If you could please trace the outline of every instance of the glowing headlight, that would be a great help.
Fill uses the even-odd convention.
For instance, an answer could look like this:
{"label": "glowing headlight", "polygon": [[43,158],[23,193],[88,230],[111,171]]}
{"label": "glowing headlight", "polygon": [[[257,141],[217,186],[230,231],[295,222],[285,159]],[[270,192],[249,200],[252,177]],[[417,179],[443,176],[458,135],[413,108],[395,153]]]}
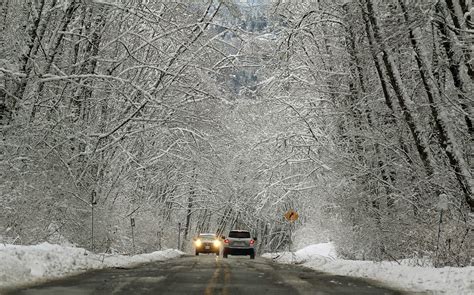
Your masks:
{"label": "glowing headlight", "polygon": [[203,244],[202,243],[200,239],[197,239],[195,242],[195,246],[198,247],[199,247]]}
{"label": "glowing headlight", "polygon": [[213,244],[215,247],[219,247],[221,243],[219,240],[214,240]]}

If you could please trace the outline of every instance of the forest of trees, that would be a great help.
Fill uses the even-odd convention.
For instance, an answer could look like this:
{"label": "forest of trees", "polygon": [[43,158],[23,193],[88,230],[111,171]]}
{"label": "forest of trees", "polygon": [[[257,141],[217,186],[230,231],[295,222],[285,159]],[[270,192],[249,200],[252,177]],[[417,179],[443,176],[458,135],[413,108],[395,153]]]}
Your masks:
{"label": "forest of trees", "polygon": [[[234,227],[250,229],[258,238],[259,252],[280,250],[289,246],[288,226],[317,242],[334,241],[340,255],[353,259],[392,260],[429,257],[438,265],[468,265],[473,256],[474,200],[473,162],[474,38],[474,8],[468,0],[408,1],[353,0],[271,1],[251,9],[229,0],[189,1],[145,1],[27,0],[23,1],[3,0],[0,7],[0,241],[11,243],[67,242],[96,251],[142,252],[177,246],[179,224],[182,250],[190,247],[190,238],[200,231],[223,233]],[[291,226],[282,216],[289,208],[299,211],[300,219]],[[131,217],[136,224],[132,241]]]}

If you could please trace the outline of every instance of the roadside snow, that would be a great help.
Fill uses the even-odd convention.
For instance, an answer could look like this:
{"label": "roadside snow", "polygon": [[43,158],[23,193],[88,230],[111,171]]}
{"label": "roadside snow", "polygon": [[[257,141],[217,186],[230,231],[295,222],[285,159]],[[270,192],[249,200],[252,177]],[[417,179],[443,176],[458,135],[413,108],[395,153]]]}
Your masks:
{"label": "roadside snow", "polygon": [[311,245],[292,253],[287,252],[277,253],[267,253],[262,256],[271,259],[276,262],[288,264],[292,263],[301,265],[317,270],[333,274],[349,276],[372,279],[380,281],[390,286],[407,291],[426,292],[433,294],[474,294],[474,266],[460,268],[450,267],[438,268],[430,267],[410,266],[408,262],[404,261],[399,265],[398,263],[385,261],[381,262],[365,261],[357,261],[337,259],[336,251],[331,243],[318,244]]}
{"label": "roadside snow", "polygon": [[82,248],[45,243],[37,245],[28,246],[0,244],[0,290],[15,286],[34,282],[78,273],[93,269],[98,269],[112,267],[131,267],[142,263],[165,260],[181,256],[184,253],[173,249],[144,254],[129,256],[114,254],[94,254]]}

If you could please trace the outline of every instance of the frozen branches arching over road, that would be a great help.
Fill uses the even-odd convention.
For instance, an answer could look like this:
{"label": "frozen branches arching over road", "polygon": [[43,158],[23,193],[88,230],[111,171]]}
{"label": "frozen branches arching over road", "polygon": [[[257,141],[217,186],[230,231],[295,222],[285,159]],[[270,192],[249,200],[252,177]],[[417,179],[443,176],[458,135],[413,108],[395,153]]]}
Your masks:
{"label": "frozen branches arching over road", "polygon": [[[182,201],[172,199],[183,193],[184,177],[193,170],[192,165],[203,151],[211,147],[208,142],[212,132],[220,130],[211,115],[213,105],[226,100],[226,95],[219,86],[219,66],[223,66],[222,58],[228,46],[221,37],[230,29],[219,27],[215,19],[222,11],[232,9],[229,5],[211,1],[207,5],[160,2],[144,4],[131,3],[40,0],[26,1],[19,6],[7,1],[2,3],[2,52],[1,56],[2,90],[1,96],[2,156],[3,219],[9,236],[21,243],[31,243],[59,233],[83,245],[90,244],[90,195],[96,194],[96,238],[101,247],[110,247],[115,234],[119,241],[123,235],[118,230],[126,223],[131,212],[154,211],[149,222],[160,223],[154,219],[179,205]],[[145,205],[150,208],[137,210]],[[170,217],[162,216],[163,221]]]}
{"label": "frozen branches arching over road", "polygon": [[[289,130],[280,141],[293,152],[300,151],[307,159],[301,163],[311,162],[311,166],[316,169],[323,164],[331,168],[331,173],[311,173],[316,188],[302,198],[313,206],[312,227],[321,233],[330,228],[332,238],[340,245],[339,251],[349,257],[361,259],[397,259],[407,257],[407,252],[432,256],[439,265],[449,264],[466,265],[469,259],[468,244],[472,243],[473,178],[472,173],[472,107],[473,85],[470,76],[469,42],[463,32],[471,17],[470,12],[472,8],[463,1],[421,1],[416,2],[400,1],[379,2],[378,1],[352,1],[276,2],[271,14],[280,25],[273,61],[267,63],[271,69],[264,80],[269,82],[261,89],[266,97],[285,110],[300,126],[295,130]],[[457,21],[462,13],[464,22]]]}
{"label": "frozen branches arching over road", "polygon": [[[0,3],[0,63],[1,191],[0,237],[13,243],[29,244],[44,241],[67,240],[81,246],[101,251],[146,251],[163,247],[188,247],[191,235],[206,231],[221,233],[235,227],[249,229],[259,238],[258,251],[273,251],[287,247],[291,238],[283,214],[289,209],[297,210],[301,218],[294,224],[297,236],[309,233],[318,242],[334,241],[341,255],[361,259],[399,259],[411,256],[431,256],[438,265],[467,265],[472,237],[473,184],[472,171],[472,107],[473,87],[471,39],[473,9],[466,1],[323,1],[134,1],[24,1],[19,6],[8,0]],[[130,217],[136,221],[133,238]]]}

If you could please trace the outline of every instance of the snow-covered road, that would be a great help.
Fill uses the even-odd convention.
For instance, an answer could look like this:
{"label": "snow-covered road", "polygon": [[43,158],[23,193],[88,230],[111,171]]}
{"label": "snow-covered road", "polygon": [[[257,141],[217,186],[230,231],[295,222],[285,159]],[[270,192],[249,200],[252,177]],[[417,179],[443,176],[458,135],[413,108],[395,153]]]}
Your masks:
{"label": "snow-covered road", "polygon": [[133,268],[113,268],[90,272],[38,285],[12,290],[6,295],[29,295],[33,294],[62,295],[66,294],[87,295],[107,295],[111,294],[120,295],[141,294],[159,295],[217,294],[240,295],[244,294],[275,295],[287,295],[291,294],[310,295],[318,294],[323,295],[359,294],[364,295],[400,295],[405,294],[370,281],[347,277],[331,275],[295,265],[283,265],[275,263],[268,259],[257,258],[252,260],[247,256],[230,256],[225,258],[211,254],[198,256],[190,255],[168,261],[147,263]]}
{"label": "snow-covered road", "polygon": [[[409,291],[422,291],[434,294],[474,294],[474,266],[461,268],[449,267],[439,268],[414,266],[412,261],[387,262],[355,261],[339,259],[331,243],[324,243],[307,246],[295,252],[269,253],[262,255],[278,263],[299,264],[317,270],[338,275],[366,278],[379,281],[390,286]],[[94,269],[100,269],[112,267],[131,267],[148,262],[168,260],[184,255],[184,253],[173,249],[131,256],[114,254],[94,254],[82,248],[44,243],[31,246],[9,245],[0,244],[0,291],[14,287],[49,280],[83,272]]]}

